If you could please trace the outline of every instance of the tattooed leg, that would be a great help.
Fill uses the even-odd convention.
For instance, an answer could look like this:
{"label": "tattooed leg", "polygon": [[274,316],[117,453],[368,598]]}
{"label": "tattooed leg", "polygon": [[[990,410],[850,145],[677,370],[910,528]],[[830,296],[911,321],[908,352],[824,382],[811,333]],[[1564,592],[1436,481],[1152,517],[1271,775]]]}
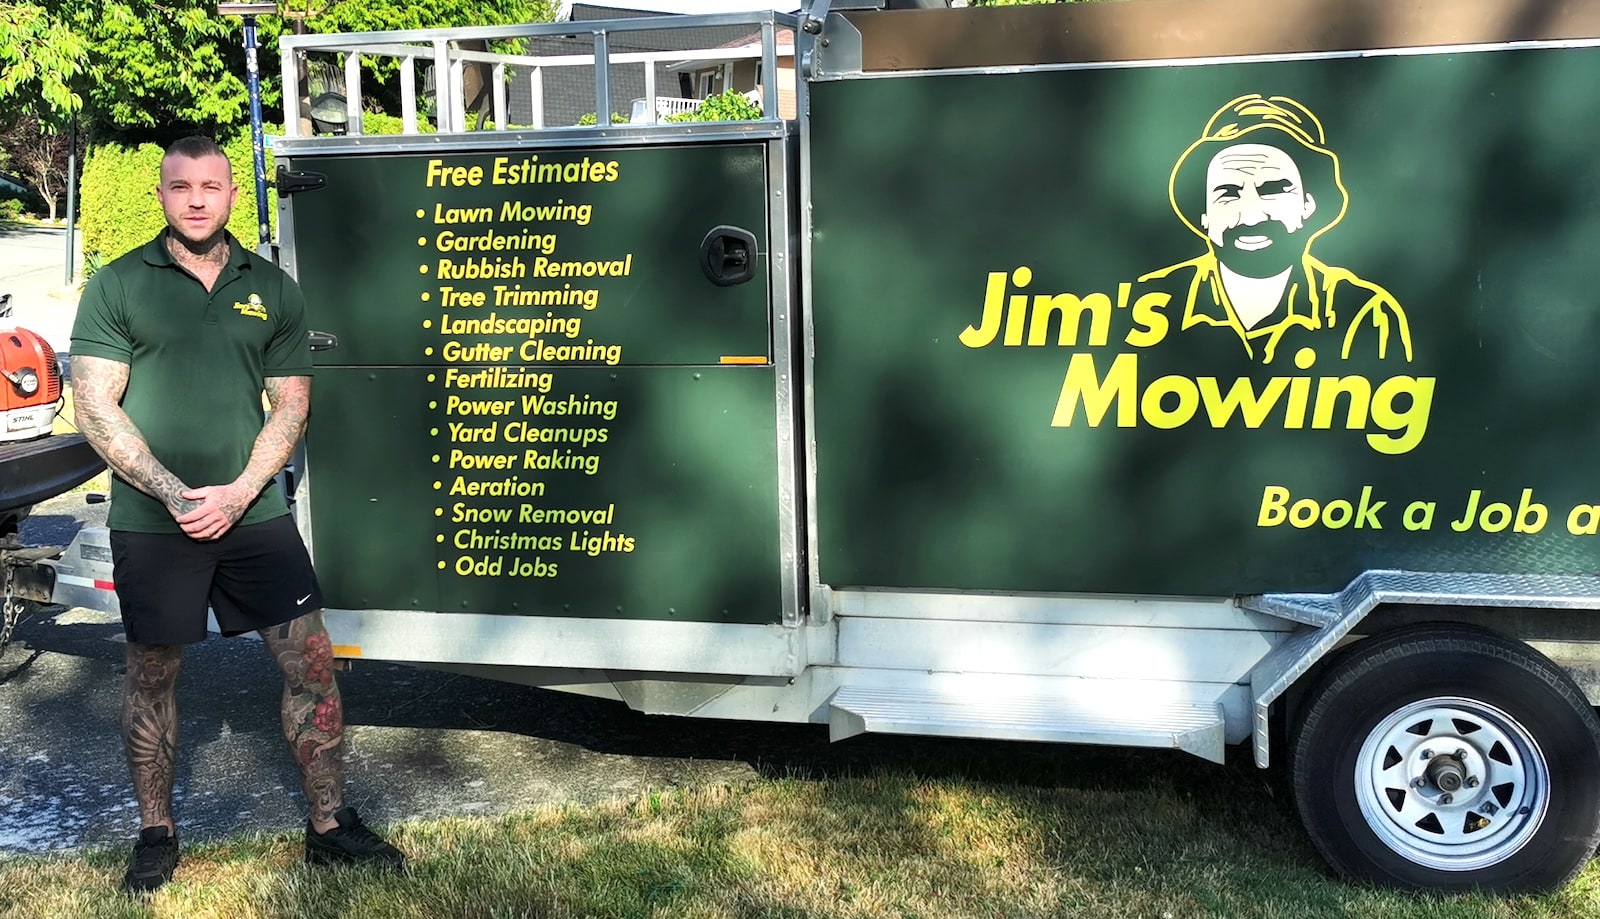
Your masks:
{"label": "tattooed leg", "polygon": [[261,638],[285,677],[281,708],[283,729],[301,774],[303,790],[310,806],[310,820],[319,833],[336,826],[332,815],[342,807],[344,725],[341,699],[334,676],[331,644],[318,610],[283,625],[260,631]]}
{"label": "tattooed leg", "polygon": [[126,651],[126,671],[121,720],[123,740],[143,827],[165,826],[173,831],[172,802],[178,730],[175,689],[182,649],[182,645],[149,645],[129,642]]}

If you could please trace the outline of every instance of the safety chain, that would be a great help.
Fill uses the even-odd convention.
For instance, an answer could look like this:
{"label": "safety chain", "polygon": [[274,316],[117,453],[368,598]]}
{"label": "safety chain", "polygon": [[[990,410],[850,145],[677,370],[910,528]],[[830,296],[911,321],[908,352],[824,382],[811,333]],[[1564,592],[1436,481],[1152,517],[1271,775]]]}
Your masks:
{"label": "safety chain", "polygon": [[0,604],[0,652],[3,652],[9,643],[15,626],[23,609],[23,605],[14,597],[15,568],[4,560],[0,560],[0,568],[4,568],[3,586],[3,604]]}

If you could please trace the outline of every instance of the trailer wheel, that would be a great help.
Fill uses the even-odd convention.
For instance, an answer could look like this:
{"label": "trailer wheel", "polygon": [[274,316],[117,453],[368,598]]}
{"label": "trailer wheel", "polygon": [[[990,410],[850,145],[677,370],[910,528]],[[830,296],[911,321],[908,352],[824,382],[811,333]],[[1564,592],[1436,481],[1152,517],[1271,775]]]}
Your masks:
{"label": "trailer wheel", "polygon": [[1600,720],[1566,673],[1524,645],[1475,628],[1435,624],[1407,629],[1359,642],[1331,666],[1311,695],[1294,743],[1290,764],[1297,807],[1312,840],[1325,859],[1346,876],[1399,887],[1515,893],[1548,890],[1561,886],[1582,868],[1600,841]]}

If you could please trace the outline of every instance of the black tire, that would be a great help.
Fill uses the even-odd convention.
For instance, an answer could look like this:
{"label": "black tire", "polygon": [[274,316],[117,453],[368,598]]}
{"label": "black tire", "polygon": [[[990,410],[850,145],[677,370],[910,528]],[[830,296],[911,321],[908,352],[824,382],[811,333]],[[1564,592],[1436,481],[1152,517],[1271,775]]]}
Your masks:
{"label": "black tire", "polygon": [[1564,672],[1527,646],[1469,626],[1436,624],[1413,627],[1358,642],[1330,665],[1311,692],[1294,740],[1290,764],[1295,800],[1306,829],[1319,852],[1346,877],[1409,889],[1519,893],[1546,891],[1562,886],[1583,867],[1600,842],[1600,722],[1582,693]]}

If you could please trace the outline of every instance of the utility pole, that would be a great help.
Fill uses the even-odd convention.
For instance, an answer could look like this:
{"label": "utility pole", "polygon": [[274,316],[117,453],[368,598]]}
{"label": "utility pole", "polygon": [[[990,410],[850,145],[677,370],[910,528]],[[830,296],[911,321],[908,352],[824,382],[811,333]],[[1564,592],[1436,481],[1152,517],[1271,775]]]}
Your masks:
{"label": "utility pole", "polygon": [[77,115],[74,111],[71,120],[69,143],[68,169],[66,179],[66,221],[67,225],[65,257],[65,270],[64,285],[71,286],[75,272],[74,266],[76,243],[75,216],[76,197],[77,153],[78,140],[77,131]]}

